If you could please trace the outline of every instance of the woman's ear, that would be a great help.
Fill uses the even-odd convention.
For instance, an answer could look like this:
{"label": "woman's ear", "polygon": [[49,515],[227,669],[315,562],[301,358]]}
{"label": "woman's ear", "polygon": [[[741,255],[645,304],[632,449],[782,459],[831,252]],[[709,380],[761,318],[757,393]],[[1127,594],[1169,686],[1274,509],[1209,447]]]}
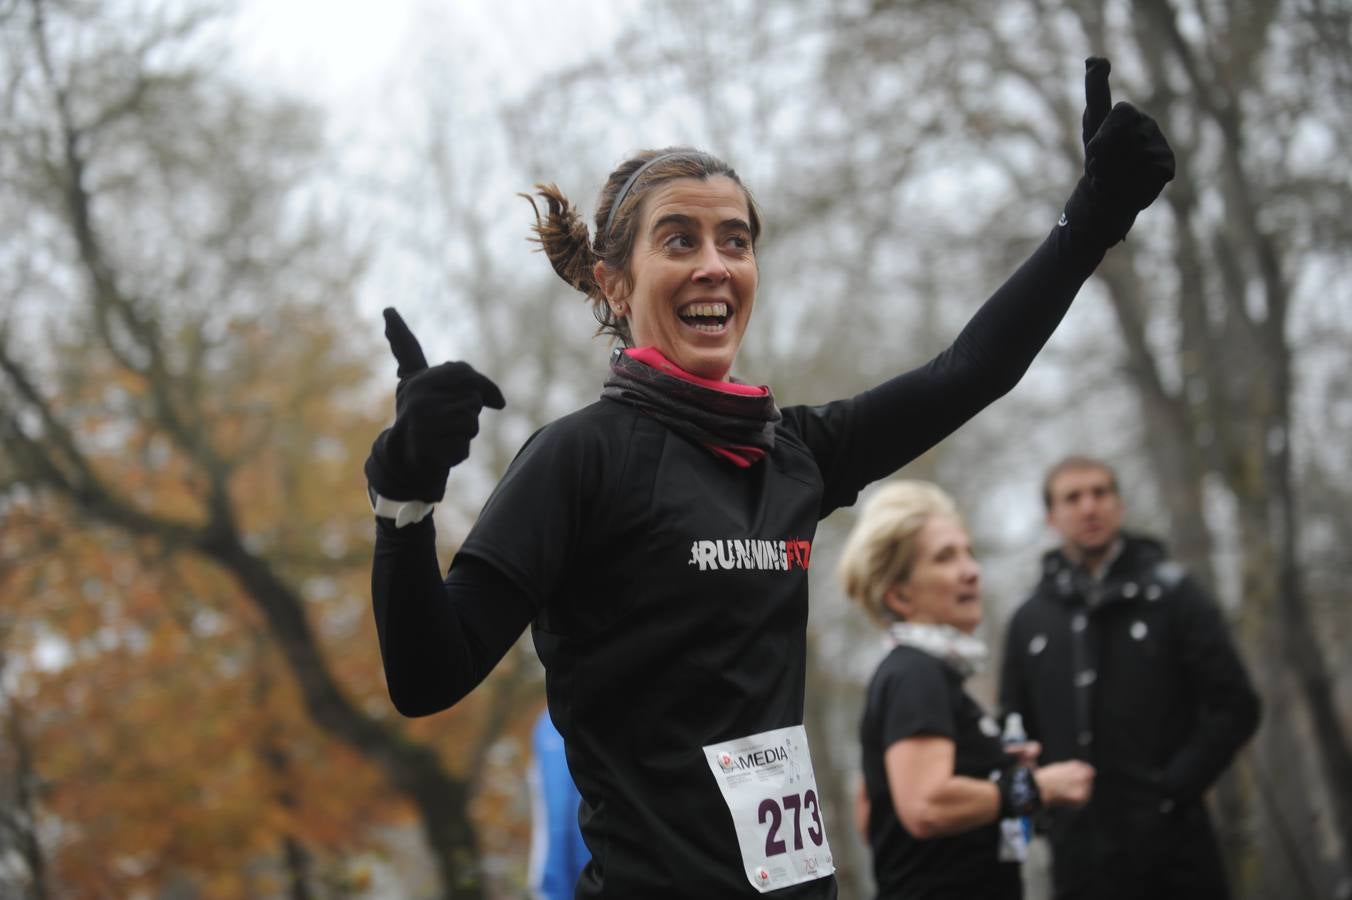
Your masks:
{"label": "woman's ear", "polygon": [[619,278],[603,261],[599,260],[594,264],[593,271],[594,281],[600,288],[607,300],[613,307],[618,299]]}
{"label": "woman's ear", "polygon": [[903,621],[909,618],[911,611],[911,602],[902,584],[897,584],[889,588],[883,596],[883,607]]}

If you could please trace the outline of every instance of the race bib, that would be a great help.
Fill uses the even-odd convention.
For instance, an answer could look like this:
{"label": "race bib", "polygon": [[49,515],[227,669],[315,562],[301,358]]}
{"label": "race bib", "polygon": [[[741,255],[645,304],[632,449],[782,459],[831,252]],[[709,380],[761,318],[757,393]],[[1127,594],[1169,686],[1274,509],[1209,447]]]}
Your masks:
{"label": "race bib", "polygon": [[835,872],[804,728],[800,725],[768,731],[702,748],[733,819],[745,873],[752,885],[764,892],[824,877]]}

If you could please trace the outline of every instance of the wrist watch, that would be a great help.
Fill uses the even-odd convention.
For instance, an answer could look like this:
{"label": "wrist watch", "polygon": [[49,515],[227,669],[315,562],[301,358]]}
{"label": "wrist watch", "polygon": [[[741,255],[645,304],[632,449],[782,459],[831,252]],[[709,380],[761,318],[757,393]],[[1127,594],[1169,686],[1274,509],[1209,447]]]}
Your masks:
{"label": "wrist watch", "polygon": [[391,500],[379,495],[368,482],[368,497],[373,513],[379,517],[393,520],[397,529],[422,521],[435,508],[435,504],[416,500],[402,501]]}
{"label": "wrist watch", "polygon": [[1002,817],[1020,817],[1029,815],[1042,807],[1040,792],[1031,769],[1021,765],[1011,765],[993,774],[999,792]]}

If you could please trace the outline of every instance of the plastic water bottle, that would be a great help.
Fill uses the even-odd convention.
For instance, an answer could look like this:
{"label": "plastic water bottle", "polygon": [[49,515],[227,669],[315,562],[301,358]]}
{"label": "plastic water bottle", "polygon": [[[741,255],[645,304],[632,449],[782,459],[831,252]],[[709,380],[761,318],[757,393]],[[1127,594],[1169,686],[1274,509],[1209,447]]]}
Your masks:
{"label": "plastic water bottle", "polygon": [[[999,851],[999,861],[1022,862],[1026,860],[1028,847],[1032,832],[1031,820],[1026,817],[1006,817],[1000,821],[1001,836]],[[1017,713],[1011,713],[1007,716],[1002,736],[1002,744],[1007,747],[1027,742],[1027,737],[1021,715]]]}

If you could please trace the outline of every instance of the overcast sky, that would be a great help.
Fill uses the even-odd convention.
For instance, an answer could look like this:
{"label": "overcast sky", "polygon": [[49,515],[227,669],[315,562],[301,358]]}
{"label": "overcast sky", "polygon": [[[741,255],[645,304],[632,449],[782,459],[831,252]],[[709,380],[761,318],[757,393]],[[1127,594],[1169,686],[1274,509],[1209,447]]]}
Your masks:
{"label": "overcast sky", "polygon": [[[612,45],[625,20],[638,10],[641,0],[386,0],[378,4],[365,0],[239,0],[232,33],[235,59],[258,90],[308,98],[323,108],[333,161],[358,180],[371,173],[393,178],[399,155],[406,157],[420,144],[430,87],[442,78],[457,110],[472,122],[475,113],[487,115],[528,88],[548,71],[578,63]],[[394,258],[401,248],[392,228],[379,229],[382,245],[360,291],[362,313],[379,322],[379,309],[398,296],[403,307],[414,307],[419,290],[408,282],[413,276]],[[363,202],[353,182],[339,189],[346,204]],[[518,176],[496,191],[512,198],[523,182]],[[433,335],[429,338],[433,352],[452,352]],[[375,222],[381,211],[366,209],[362,221]]]}
{"label": "overcast sky", "polygon": [[500,99],[523,89],[543,71],[575,62],[611,41],[625,16],[636,8],[637,0],[389,0],[376,4],[366,0],[240,0],[235,34],[241,63],[261,80],[285,86],[335,109],[341,115],[379,102],[385,92],[405,82],[421,51],[430,46],[461,47],[483,67],[484,78]]}

